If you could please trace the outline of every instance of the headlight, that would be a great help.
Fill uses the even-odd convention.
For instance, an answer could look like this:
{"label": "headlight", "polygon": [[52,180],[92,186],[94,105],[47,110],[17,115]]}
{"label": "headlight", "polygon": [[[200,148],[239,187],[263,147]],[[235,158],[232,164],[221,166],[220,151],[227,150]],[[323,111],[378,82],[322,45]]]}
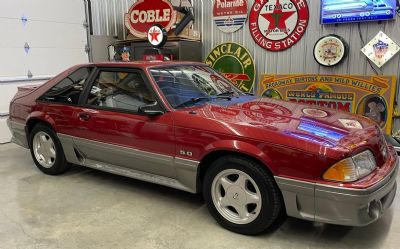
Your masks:
{"label": "headlight", "polygon": [[350,182],[355,181],[364,177],[371,173],[376,167],[376,162],[374,156],[371,151],[367,150],[352,157],[342,160],[335,164],[326,171],[323,176],[323,179],[336,181],[343,182]]}

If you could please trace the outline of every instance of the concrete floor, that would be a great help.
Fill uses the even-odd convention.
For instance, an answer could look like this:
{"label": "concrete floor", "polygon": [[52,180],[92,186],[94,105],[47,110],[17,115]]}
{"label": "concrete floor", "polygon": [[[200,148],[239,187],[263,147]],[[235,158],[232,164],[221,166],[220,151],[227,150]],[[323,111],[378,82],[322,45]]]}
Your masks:
{"label": "concrete floor", "polygon": [[280,248],[284,249],[297,248],[342,248],[361,249],[375,248],[396,249],[400,248],[400,198],[398,194],[392,207],[383,218],[371,225],[363,228],[353,228],[313,223],[290,218],[275,232],[253,237],[238,235],[225,230],[219,226],[208,213],[201,197],[172,189],[76,166],[69,173],[59,176],[48,176],[43,174],[34,166],[29,151],[11,144],[0,146],[0,249],[23,248],[179,248],[238,248],[242,249],[257,248]]}

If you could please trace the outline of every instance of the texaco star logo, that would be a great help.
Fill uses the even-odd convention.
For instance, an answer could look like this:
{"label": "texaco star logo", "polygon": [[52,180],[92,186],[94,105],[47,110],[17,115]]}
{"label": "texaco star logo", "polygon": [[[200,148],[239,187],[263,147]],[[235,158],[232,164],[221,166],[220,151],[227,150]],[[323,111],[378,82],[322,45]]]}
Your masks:
{"label": "texaco star logo", "polygon": [[158,25],[155,25],[151,27],[148,32],[148,41],[154,46],[162,46],[163,42],[164,44],[166,39],[165,32],[166,31],[163,31],[162,27]]}
{"label": "texaco star logo", "polygon": [[308,25],[309,15],[308,6],[306,0],[256,0],[252,7],[249,18],[250,31],[253,38],[258,45],[269,51],[281,51],[289,48],[299,41],[304,34]]}

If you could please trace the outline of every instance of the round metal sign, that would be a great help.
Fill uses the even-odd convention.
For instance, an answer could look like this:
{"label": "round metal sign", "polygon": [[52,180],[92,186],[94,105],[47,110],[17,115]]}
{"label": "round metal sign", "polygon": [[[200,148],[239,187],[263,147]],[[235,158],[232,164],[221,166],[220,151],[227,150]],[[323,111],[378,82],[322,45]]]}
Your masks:
{"label": "round metal sign", "polygon": [[248,6],[246,0],[215,0],[213,10],[213,18],[215,23],[220,30],[227,33],[231,33],[236,31],[243,27],[247,19],[247,14]]}
{"label": "round metal sign", "polygon": [[275,52],[285,50],[291,47],[299,41],[306,31],[309,20],[309,11],[307,3],[305,0],[256,0],[251,9],[249,17],[249,24],[250,32],[255,42],[264,49]]}
{"label": "round metal sign", "polygon": [[210,52],[205,61],[206,64],[212,67],[221,73],[240,89],[245,92],[251,92],[254,85],[256,72],[255,67],[254,61],[251,55],[247,49],[239,44],[235,43],[224,43],[217,46]]}
{"label": "round metal sign", "polygon": [[149,43],[152,45],[156,47],[161,47],[166,43],[167,39],[167,32],[161,25],[155,24],[157,25],[153,25],[149,30],[147,35]]}

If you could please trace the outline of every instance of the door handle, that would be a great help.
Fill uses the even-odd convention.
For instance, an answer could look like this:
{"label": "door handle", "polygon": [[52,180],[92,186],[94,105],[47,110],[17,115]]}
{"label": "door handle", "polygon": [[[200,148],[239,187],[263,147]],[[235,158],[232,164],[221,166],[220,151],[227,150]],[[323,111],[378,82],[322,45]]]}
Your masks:
{"label": "door handle", "polygon": [[79,119],[82,121],[88,121],[89,120],[91,116],[89,114],[85,113],[81,113],[79,114],[78,115]]}

